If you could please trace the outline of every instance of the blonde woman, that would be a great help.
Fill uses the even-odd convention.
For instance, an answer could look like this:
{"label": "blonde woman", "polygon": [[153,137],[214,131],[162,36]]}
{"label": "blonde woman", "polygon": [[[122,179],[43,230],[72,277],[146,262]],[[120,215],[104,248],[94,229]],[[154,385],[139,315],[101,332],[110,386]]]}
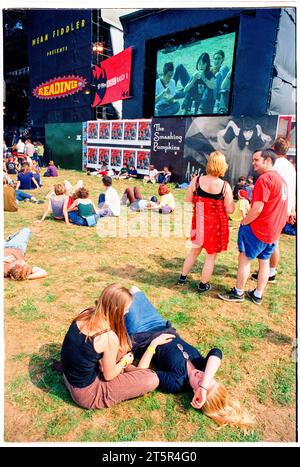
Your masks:
{"label": "blonde woman", "polygon": [[193,396],[191,402],[192,407],[201,411],[221,426],[229,425],[245,429],[250,429],[255,425],[254,417],[241,407],[238,401],[231,398],[223,384],[215,379],[215,375],[221,363],[222,353],[220,349],[214,348],[209,351],[206,357],[202,356],[198,349],[183,340],[169,322],[166,322],[144,294],[136,286],[131,289],[133,296],[133,301],[125,318],[125,322],[128,333],[134,342],[133,349],[135,356],[141,357],[138,368],[148,368],[150,363],[154,365],[159,381],[158,389],[167,393],[191,392]]}
{"label": "blonde woman", "polygon": [[63,184],[54,184],[54,192],[49,198],[48,205],[46,210],[40,220],[35,222],[41,223],[45,220],[47,216],[49,216],[51,212],[53,216],[54,220],[65,220],[66,224],[69,225],[69,221],[67,209],[68,208],[69,196],[65,194],[67,193]]}
{"label": "blonde woman", "polygon": [[65,383],[75,403],[82,407],[90,409],[110,407],[119,402],[139,396],[155,389],[158,385],[158,376],[150,369],[138,369],[132,365],[133,359],[133,354],[129,352],[131,343],[127,335],[124,320],[124,316],[128,311],[133,298],[129,290],[119,284],[111,284],[104,289],[97,302],[96,306],[85,309],[74,319],[65,337],[62,345],[61,356]]}
{"label": "blonde woman", "polygon": [[192,246],[185,260],[181,275],[178,280],[179,285],[185,284],[187,277],[203,248],[206,252],[206,255],[200,282],[197,289],[200,294],[204,293],[212,289],[209,281],[213,273],[216,257],[219,252],[227,250],[229,238],[228,215],[234,212],[234,204],[231,186],[220,178],[224,176],[228,167],[226,161],[225,157],[220,151],[215,151],[210,154],[208,160],[206,170],[207,175],[195,177],[191,182],[186,195],[186,202],[193,203],[194,207],[191,230],[191,238]]}

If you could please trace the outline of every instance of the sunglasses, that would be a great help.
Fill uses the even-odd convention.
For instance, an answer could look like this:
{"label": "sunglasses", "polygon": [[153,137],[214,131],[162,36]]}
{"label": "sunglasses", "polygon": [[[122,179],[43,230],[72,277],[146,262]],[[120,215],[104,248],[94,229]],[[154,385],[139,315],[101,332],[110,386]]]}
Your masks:
{"label": "sunglasses", "polygon": [[189,355],[186,351],[185,352],[183,347],[182,344],[177,344],[177,347],[181,352],[185,360],[189,360]]}

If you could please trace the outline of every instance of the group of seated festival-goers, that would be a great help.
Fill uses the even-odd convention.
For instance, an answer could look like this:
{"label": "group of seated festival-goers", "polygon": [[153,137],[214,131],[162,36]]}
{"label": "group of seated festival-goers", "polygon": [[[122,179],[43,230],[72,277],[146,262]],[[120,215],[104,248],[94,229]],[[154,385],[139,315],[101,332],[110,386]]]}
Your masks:
{"label": "group of seated festival-goers", "polygon": [[[142,291],[135,286],[129,289],[118,283],[105,286],[95,305],[78,312],[66,333],[61,348],[61,361],[54,367],[61,372],[64,382],[74,402],[81,407],[88,409],[108,408],[119,402],[141,396],[156,389],[168,393],[191,392],[191,407],[201,411],[220,425],[230,425],[244,429],[251,429],[255,422],[254,417],[233,398],[216,375],[222,359],[222,351],[214,346],[204,357],[196,347],[185,341],[171,323],[163,317]],[[253,152],[253,167],[258,177],[254,183],[253,178],[241,176],[234,191],[224,177],[228,168],[225,157],[220,151],[214,151],[209,155],[205,175],[193,177],[186,193],[186,199],[193,207],[190,236],[191,246],[183,263],[182,269],[176,285],[180,288],[188,285],[188,275],[201,252],[205,249],[205,259],[196,293],[201,294],[209,292],[212,287],[210,283],[217,255],[228,248],[230,231],[229,217],[238,229],[238,268],[235,286],[230,290],[217,294],[220,299],[229,302],[243,302],[245,298],[259,306],[262,302],[263,294],[268,282],[274,282],[279,260],[279,237],[286,223],[296,224],[295,204],[295,169],[286,157],[289,145],[285,138],[279,137],[270,148]],[[169,184],[171,173],[166,166],[160,172],[150,165],[150,171],[143,183],[158,183],[157,193],[149,198],[143,198],[140,185],[126,187],[120,198],[116,189],[112,186],[114,178],[106,174],[101,176],[104,192],[99,194],[97,207],[89,197],[89,192],[80,179],[74,187],[70,182],[56,183],[47,197],[48,204],[42,218],[36,222],[42,222],[50,215],[56,220],[83,226],[92,226],[103,217],[120,216],[121,205],[128,205],[133,212],[153,209],[162,214],[171,214],[175,208],[175,200]],[[25,227],[4,241],[4,276],[16,281],[43,278],[48,273],[40,267],[28,265],[26,255],[27,245],[32,232]],[[245,292],[245,286],[250,274],[250,263],[258,259],[258,272],[251,275],[257,282],[255,289]],[[4,188],[10,187],[9,181],[4,179]],[[17,193],[23,181],[18,178]],[[32,171],[27,184],[33,183]],[[22,175],[29,173],[26,165]]]}

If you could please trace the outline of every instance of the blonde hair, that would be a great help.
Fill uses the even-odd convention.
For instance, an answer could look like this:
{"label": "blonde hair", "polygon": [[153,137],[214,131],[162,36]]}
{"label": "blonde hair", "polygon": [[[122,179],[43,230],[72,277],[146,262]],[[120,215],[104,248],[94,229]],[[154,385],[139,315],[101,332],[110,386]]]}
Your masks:
{"label": "blonde hair", "polygon": [[55,184],[54,187],[54,191],[57,196],[65,194],[65,188],[63,184]]}
{"label": "blonde hair", "polygon": [[224,154],[219,151],[215,151],[209,154],[206,170],[207,174],[218,177],[223,177],[225,174],[228,168]]}
{"label": "blonde hair", "polygon": [[254,427],[255,421],[254,417],[249,414],[246,410],[241,407],[238,401],[230,400],[228,392],[224,385],[220,383],[216,383],[208,392],[206,401],[201,410],[207,416],[214,420],[218,425],[223,426],[229,425],[246,430]]}
{"label": "blonde hair", "polygon": [[74,321],[85,321],[88,332],[87,333],[87,337],[102,329],[103,323],[109,323],[110,329],[114,331],[118,337],[120,342],[120,346],[123,350],[127,350],[130,341],[126,330],[124,318],[124,312],[130,305],[133,299],[132,295],[129,290],[117,282],[106,287],[102,292],[96,303],[96,307],[91,307],[85,310],[76,317]]}
{"label": "blonde hair", "polygon": [[26,280],[31,273],[32,271],[32,267],[27,264],[19,264],[17,263],[10,269],[9,274],[10,278],[17,281]]}

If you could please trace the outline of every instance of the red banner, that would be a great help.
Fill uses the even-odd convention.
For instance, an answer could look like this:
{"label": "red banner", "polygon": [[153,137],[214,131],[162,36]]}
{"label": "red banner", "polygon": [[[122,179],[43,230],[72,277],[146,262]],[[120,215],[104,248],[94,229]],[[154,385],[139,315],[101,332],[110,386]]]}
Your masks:
{"label": "red banner", "polygon": [[129,97],[130,82],[131,74],[131,67],[132,47],[130,47],[114,56],[102,61],[100,65],[94,65],[92,72],[93,72],[94,84],[96,87],[96,93],[92,107],[107,104],[116,101],[125,99]]}

